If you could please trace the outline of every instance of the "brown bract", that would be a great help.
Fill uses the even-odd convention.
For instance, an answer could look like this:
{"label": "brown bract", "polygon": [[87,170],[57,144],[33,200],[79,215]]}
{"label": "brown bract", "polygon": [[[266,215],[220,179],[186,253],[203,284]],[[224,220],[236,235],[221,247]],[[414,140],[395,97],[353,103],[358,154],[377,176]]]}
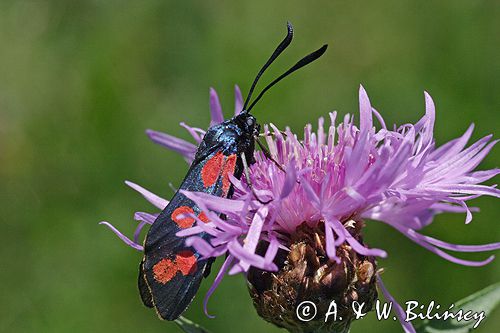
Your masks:
{"label": "brown bract", "polygon": [[[376,263],[374,258],[359,255],[345,242],[336,248],[339,264],[326,256],[324,228],[322,221],[315,228],[305,223],[299,226],[290,240],[290,253],[281,249],[276,258],[275,262],[279,268],[278,272],[263,271],[252,267],[248,274],[248,285],[256,310],[261,317],[270,322],[291,332],[347,332],[354,317],[351,304],[355,301],[364,304],[363,313],[371,310],[377,297],[376,283]],[[296,307],[304,301],[311,301],[317,306],[317,315],[312,321],[300,321],[296,314]],[[362,244],[361,230],[363,225],[362,220],[355,223],[351,220],[347,230]],[[333,321],[333,315],[325,324],[325,316],[332,301],[337,303],[337,321]],[[264,253],[267,243],[261,243],[258,249]]]}

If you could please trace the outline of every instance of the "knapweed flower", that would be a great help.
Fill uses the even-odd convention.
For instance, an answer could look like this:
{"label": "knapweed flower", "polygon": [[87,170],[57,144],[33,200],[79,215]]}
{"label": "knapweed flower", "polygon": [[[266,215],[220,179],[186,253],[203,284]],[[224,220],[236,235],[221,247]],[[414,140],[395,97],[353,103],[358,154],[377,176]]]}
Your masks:
{"label": "knapweed flower", "polygon": [[[193,226],[178,233],[204,257],[227,257],[206,296],[204,306],[225,274],[246,273],[252,298],[259,314],[265,319],[292,332],[323,331],[346,332],[352,319],[346,312],[343,322],[335,324],[324,323],[323,318],[303,323],[296,318],[295,307],[303,300],[314,300],[320,309],[326,307],[333,298],[345,309],[354,301],[366,302],[369,308],[377,296],[376,284],[388,300],[394,300],[384,287],[378,273],[375,258],[388,256],[385,250],[367,246],[362,239],[362,226],[372,220],[384,222],[399,231],[411,240],[447,260],[466,266],[481,266],[493,261],[493,255],[482,261],[463,260],[446,252],[478,252],[500,249],[500,243],[481,245],[455,245],[422,234],[418,231],[431,223],[435,215],[444,212],[465,213],[465,223],[471,222],[473,209],[468,207],[467,202],[482,195],[500,197],[497,187],[480,184],[500,173],[500,169],[474,171],[496,143],[490,134],[467,147],[473,128],[472,124],[461,136],[437,148],[433,136],[435,109],[431,97],[425,92],[425,115],[416,123],[388,128],[379,112],[372,107],[364,88],[359,89],[359,126],[355,125],[354,116],[346,115],[339,122],[336,111],[329,114],[330,125],[325,129],[324,118],[319,118],[317,131],[307,124],[301,139],[288,128],[282,132],[272,124],[264,126],[264,136],[271,158],[260,151],[255,151],[255,163],[249,166],[249,178],[230,179],[235,189],[232,199],[219,198],[204,193],[182,192],[207,214],[210,222],[197,221]],[[182,154],[188,162],[192,161],[197,146],[159,132],[147,131],[153,141]],[[139,250],[143,250],[138,238],[142,227],[153,222],[156,215],[138,211],[134,217],[140,221],[132,241],[108,224],[124,242]],[[210,90],[211,125],[224,120],[215,90]],[[168,202],[133,183],[127,183],[159,209],[163,209]],[[412,324],[405,322],[401,307],[395,306],[405,332],[414,332]],[[181,124],[189,131],[197,143],[201,142],[204,131]],[[235,113],[241,110],[241,94],[236,86]],[[209,242],[199,237],[199,233],[209,233],[212,237]],[[374,127],[373,118],[378,120],[380,128]]]}

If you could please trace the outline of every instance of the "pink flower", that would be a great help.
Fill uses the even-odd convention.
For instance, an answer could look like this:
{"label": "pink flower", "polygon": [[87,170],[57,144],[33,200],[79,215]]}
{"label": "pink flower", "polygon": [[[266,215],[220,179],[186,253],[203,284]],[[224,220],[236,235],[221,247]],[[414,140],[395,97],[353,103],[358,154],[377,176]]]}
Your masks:
{"label": "pink flower", "polygon": [[[338,262],[336,248],[345,242],[360,255],[386,257],[388,253],[384,249],[369,248],[357,241],[346,228],[363,220],[375,220],[388,224],[416,243],[454,263],[470,266],[481,266],[493,261],[493,255],[482,261],[472,261],[458,258],[445,251],[466,252],[479,252],[500,249],[500,243],[480,245],[454,245],[422,234],[418,231],[431,223],[435,215],[444,212],[465,213],[465,223],[471,222],[473,209],[468,207],[467,202],[482,195],[500,197],[500,191],[496,187],[480,184],[500,173],[499,169],[480,171],[474,170],[496,143],[490,134],[467,147],[473,128],[472,124],[463,135],[439,147],[435,145],[433,134],[435,115],[434,104],[429,94],[425,93],[425,115],[415,124],[408,124],[388,129],[382,117],[372,106],[364,89],[360,87],[359,95],[360,113],[359,127],[354,124],[354,116],[347,115],[339,122],[336,111],[329,114],[330,125],[325,129],[324,119],[320,118],[315,132],[310,124],[305,126],[303,138],[298,138],[288,127],[282,132],[272,124],[264,126],[265,139],[273,161],[265,157],[262,152],[255,152],[255,163],[249,167],[250,179],[231,179],[235,189],[232,199],[219,198],[202,193],[182,192],[209,215],[210,223],[199,223],[178,233],[204,257],[228,256],[206,298],[204,305],[226,272],[233,274],[248,271],[251,266],[264,270],[276,270],[275,257],[279,248],[288,249],[290,238],[304,221],[313,228],[323,222],[328,258]],[[148,130],[147,134],[154,142],[181,153],[188,162],[192,161],[197,146],[163,133]],[[143,226],[154,221],[155,215],[139,212],[134,215],[139,224],[132,241],[105,222],[124,242],[139,250],[143,250],[137,238]],[[221,122],[223,118],[217,94],[212,88],[210,92],[211,125]],[[127,183],[159,209],[164,209],[167,201],[132,183]],[[182,124],[199,144],[205,131]],[[240,90],[236,87],[235,113],[241,110],[242,100]],[[258,243],[264,239],[270,244],[264,254],[256,252]],[[199,237],[199,233],[208,233],[213,236],[208,242]],[[401,322],[408,333],[414,331],[410,323]],[[374,116],[379,121],[379,130],[373,124]],[[379,286],[386,293],[380,278]],[[247,184],[252,183],[253,192]]]}

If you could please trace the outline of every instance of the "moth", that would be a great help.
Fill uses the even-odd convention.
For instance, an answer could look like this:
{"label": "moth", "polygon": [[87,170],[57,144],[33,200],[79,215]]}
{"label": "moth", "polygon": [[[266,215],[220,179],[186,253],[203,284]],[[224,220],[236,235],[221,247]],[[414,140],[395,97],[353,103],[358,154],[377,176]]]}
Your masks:
{"label": "moth", "polygon": [[[175,236],[178,231],[193,226],[195,222],[194,214],[200,221],[208,222],[207,216],[195,204],[178,190],[169,203],[159,215],[148,231],[144,246],[144,255],[139,268],[138,287],[143,303],[147,306],[155,309],[161,319],[175,320],[184,312],[192,301],[204,276],[208,276],[213,259],[202,258],[192,247],[186,246],[184,237]],[[325,45],[301,59],[293,66],[266,86],[250,105],[251,96],[261,76],[271,64],[291,43],[293,36],[293,26],[287,22],[287,34],[255,77],[240,113],[232,118],[209,128],[198,148],[193,161],[179,189],[181,190],[203,192],[219,197],[232,198],[233,189],[230,179],[230,174],[239,180],[244,172],[245,164],[253,164],[256,139],[261,129],[255,117],[249,113],[267,90],[293,72],[321,57],[327,49]],[[210,235],[205,233],[200,236],[210,242]]]}

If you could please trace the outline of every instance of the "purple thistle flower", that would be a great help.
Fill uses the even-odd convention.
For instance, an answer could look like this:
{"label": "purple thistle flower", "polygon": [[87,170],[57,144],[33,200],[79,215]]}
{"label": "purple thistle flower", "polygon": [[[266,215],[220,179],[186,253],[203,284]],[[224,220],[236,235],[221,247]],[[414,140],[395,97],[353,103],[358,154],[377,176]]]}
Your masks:
{"label": "purple thistle flower", "polygon": [[[360,118],[359,127],[354,124],[354,116],[348,115],[338,122],[336,112],[329,113],[330,125],[325,129],[324,119],[320,117],[316,132],[308,123],[300,140],[288,127],[282,132],[272,124],[264,126],[265,139],[274,162],[260,152],[255,152],[255,163],[249,167],[249,179],[231,179],[235,189],[232,199],[221,198],[202,193],[182,191],[209,217],[210,222],[205,223],[197,218],[194,226],[179,232],[178,236],[186,237],[186,243],[207,258],[228,255],[204,301],[205,312],[208,299],[226,273],[233,274],[248,272],[251,267],[265,271],[275,271],[279,269],[276,262],[280,252],[289,251],[299,227],[304,224],[311,229],[322,228],[326,255],[332,262],[341,263],[339,248],[346,244],[362,257],[387,257],[386,250],[367,247],[351,230],[362,227],[364,219],[379,221],[388,224],[416,243],[449,261],[466,266],[481,266],[493,261],[493,255],[482,261],[463,260],[445,251],[466,252],[479,252],[500,249],[500,243],[480,245],[464,245],[450,244],[417,232],[431,223],[435,215],[444,212],[465,213],[465,223],[471,222],[473,208],[468,208],[467,201],[485,195],[500,197],[500,191],[496,187],[480,184],[500,173],[500,169],[477,171],[475,169],[497,142],[489,135],[466,147],[473,130],[472,124],[463,135],[439,147],[435,145],[433,134],[435,115],[434,104],[429,94],[425,93],[425,115],[415,124],[406,124],[389,130],[380,114],[372,107],[364,88],[360,87],[359,96]],[[160,132],[148,130],[147,134],[154,142],[180,153],[190,164],[196,151],[196,145]],[[134,217],[139,223],[132,241],[106,222],[101,222],[112,229],[125,243],[138,250],[143,250],[138,237],[143,226],[154,223],[156,215],[137,211]],[[215,90],[210,89],[211,126],[223,121],[222,110]],[[135,184],[126,182],[158,208],[163,209],[168,202]],[[205,131],[180,123],[200,143]],[[240,89],[235,86],[235,114],[242,109],[242,100]],[[401,318],[402,314],[397,311],[405,332],[414,332],[413,327]],[[377,274],[378,285],[388,299],[392,300]],[[207,242],[197,235],[204,231],[213,237]],[[372,122],[375,116],[381,127],[378,131]],[[267,245],[264,252],[260,245],[263,241]]]}

